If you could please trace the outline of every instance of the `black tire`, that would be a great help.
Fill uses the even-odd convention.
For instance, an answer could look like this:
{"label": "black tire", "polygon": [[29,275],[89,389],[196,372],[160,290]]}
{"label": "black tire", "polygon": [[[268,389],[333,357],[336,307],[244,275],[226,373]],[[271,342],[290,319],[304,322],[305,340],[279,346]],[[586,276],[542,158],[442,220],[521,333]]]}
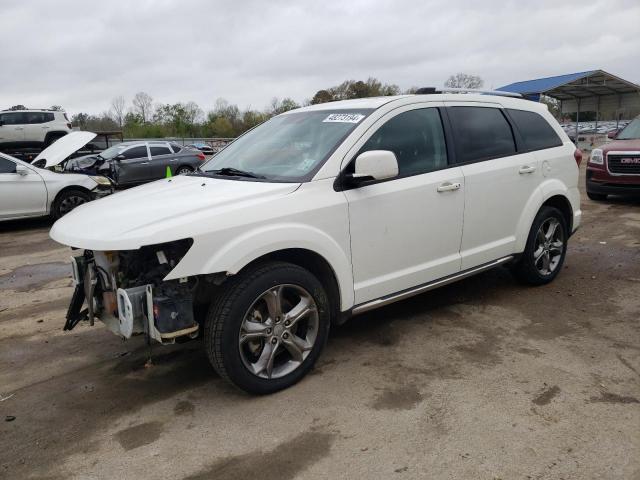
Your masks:
{"label": "black tire", "polygon": [[[566,220],[560,211],[556,208],[548,206],[543,206],[539,211],[534,219],[526,244],[525,250],[517,262],[513,265],[511,269],[515,277],[521,282],[527,284],[536,286],[546,284],[552,281],[558,274],[562,268],[566,254],[568,237],[568,230]],[[556,262],[550,261],[549,265],[555,265],[552,269],[549,267],[548,271],[541,271],[541,267],[544,267],[544,258],[536,259],[534,255],[540,251],[538,244],[541,240],[538,236],[540,230],[543,225],[547,225],[556,224],[553,222],[557,222],[557,229],[560,229],[562,241],[561,251]],[[554,247],[553,251],[558,253],[558,247]]]}
{"label": "black tire", "polygon": [[[256,394],[269,394],[293,385],[305,376],[317,360],[327,340],[330,323],[330,313],[329,302],[324,288],[317,278],[308,271],[296,265],[283,262],[270,261],[251,267],[228,279],[222,286],[209,310],[204,330],[204,343],[209,360],[220,376],[245,392]],[[252,371],[245,363],[240,342],[241,329],[246,317],[265,293],[281,285],[294,286],[303,289],[315,301],[314,320],[317,332],[312,346],[305,357],[294,370],[278,378],[262,378]],[[289,354],[279,342],[276,348],[282,347],[276,358],[286,359]],[[265,350],[268,340],[265,336],[260,348]],[[274,327],[272,335],[276,336]]]}
{"label": "black tire", "polygon": [[180,175],[190,173],[194,171],[194,169],[189,166],[180,166],[176,171],[175,175]]}
{"label": "black tire", "polygon": [[85,191],[77,189],[68,189],[61,192],[55,200],[52,208],[51,215],[55,221],[60,218],[78,206],[91,201],[91,197],[89,193]]}
{"label": "black tire", "polygon": [[592,192],[587,191],[587,194],[588,198],[594,201],[603,201],[607,199],[607,194],[592,193]]}

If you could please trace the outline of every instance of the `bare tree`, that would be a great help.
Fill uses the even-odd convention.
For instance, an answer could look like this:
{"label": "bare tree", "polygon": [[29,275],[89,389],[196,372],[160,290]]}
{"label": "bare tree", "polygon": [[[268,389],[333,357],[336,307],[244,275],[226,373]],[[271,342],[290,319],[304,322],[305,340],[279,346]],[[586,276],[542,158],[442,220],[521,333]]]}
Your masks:
{"label": "bare tree", "polygon": [[126,102],[124,97],[120,95],[114,98],[111,103],[110,115],[121,129],[124,123],[124,118],[126,114]]}
{"label": "bare tree", "polygon": [[444,84],[445,87],[454,88],[462,88],[475,89],[482,88],[484,84],[483,80],[480,76],[463,73],[458,73],[449,77]]}
{"label": "bare tree", "polygon": [[50,110],[55,111],[63,111],[63,110],[62,106],[58,105],[52,105],[50,108]]}
{"label": "bare tree", "polygon": [[132,101],[134,113],[138,114],[141,118],[144,124],[145,123],[151,120],[153,115],[153,98],[148,94],[144,92],[137,92]]}

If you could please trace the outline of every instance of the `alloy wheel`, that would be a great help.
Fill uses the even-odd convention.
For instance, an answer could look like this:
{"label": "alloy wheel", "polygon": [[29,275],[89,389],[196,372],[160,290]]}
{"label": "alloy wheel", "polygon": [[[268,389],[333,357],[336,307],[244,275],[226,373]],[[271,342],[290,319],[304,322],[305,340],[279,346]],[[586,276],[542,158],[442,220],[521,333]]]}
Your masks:
{"label": "alloy wheel", "polygon": [[74,195],[71,195],[66,197],[60,202],[60,206],[59,211],[61,216],[68,213],[80,205],[84,204],[87,200],[83,197]]}
{"label": "alloy wheel", "polygon": [[547,276],[554,272],[560,263],[564,249],[564,235],[563,230],[558,219],[551,217],[545,220],[540,226],[536,235],[535,246],[533,254],[535,267],[541,275]]}
{"label": "alloy wheel", "polygon": [[318,337],[319,325],[318,309],[315,300],[303,287],[290,284],[281,284],[273,287],[261,294],[249,308],[242,322],[238,339],[242,362],[249,371],[260,378],[272,379],[282,377],[292,372],[301,365],[311,352]]}

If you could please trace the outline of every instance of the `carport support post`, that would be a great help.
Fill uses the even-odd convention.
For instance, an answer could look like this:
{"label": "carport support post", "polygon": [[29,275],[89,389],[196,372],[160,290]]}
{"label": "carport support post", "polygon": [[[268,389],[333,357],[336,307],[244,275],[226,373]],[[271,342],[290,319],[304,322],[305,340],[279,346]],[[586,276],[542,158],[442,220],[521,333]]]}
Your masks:
{"label": "carport support post", "polygon": [[579,118],[580,110],[581,100],[579,97],[577,100],[576,125],[575,128],[575,144],[577,147],[578,143],[578,136]]}
{"label": "carport support post", "polygon": [[597,131],[598,127],[599,114],[600,102],[601,97],[599,95],[597,98],[596,112],[595,129],[595,135],[599,134],[598,133]]}

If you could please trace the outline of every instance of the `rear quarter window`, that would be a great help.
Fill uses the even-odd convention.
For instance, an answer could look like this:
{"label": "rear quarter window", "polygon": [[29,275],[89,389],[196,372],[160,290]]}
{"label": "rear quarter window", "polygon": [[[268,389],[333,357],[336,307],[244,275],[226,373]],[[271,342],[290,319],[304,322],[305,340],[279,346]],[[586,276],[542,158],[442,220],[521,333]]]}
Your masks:
{"label": "rear quarter window", "polygon": [[563,145],[562,141],[553,128],[542,116],[534,112],[511,109],[506,109],[509,115],[515,124],[523,140],[525,150],[529,151],[556,147]]}

